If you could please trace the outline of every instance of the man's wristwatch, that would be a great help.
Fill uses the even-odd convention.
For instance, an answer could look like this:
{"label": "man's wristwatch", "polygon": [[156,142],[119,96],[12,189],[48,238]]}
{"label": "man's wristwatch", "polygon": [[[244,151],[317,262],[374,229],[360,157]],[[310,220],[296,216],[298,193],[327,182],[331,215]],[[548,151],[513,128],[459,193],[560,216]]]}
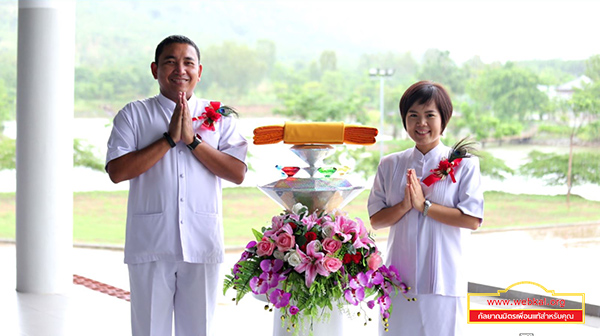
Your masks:
{"label": "man's wristwatch", "polygon": [[432,204],[429,200],[426,199],[424,203],[424,207],[423,212],[422,211],[424,217],[427,216],[428,211]]}
{"label": "man's wristwatch", "polygon": [[187,144],[187,147],[192,151],[200,144],[202,143],[202,139],[197,135],[195,135],[194,138],[193,142],[189,144]]}

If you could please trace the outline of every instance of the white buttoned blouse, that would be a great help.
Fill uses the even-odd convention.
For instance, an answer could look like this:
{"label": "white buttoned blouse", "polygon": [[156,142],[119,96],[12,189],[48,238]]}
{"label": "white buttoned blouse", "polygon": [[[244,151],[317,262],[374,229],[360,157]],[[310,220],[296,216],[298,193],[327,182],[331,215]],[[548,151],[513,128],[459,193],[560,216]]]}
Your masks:
{"label": "white buttoned blouse", "polygon": [[[402,279],[411,289],[408,294],[437,294],[451,296],[465,296],[467,289],[467,282],[464,265],[466,240],[471,230],[446,225],[422,214],[413,208],[408,212],[390,229],[387,247],[386,264],[396,265]],[[368,202],[369,217],[385,208],[390,207],[403,201],[407,169],[413,168],[421,181],[430,174],[432,169],[437,168],[441,159],[447,158],[451,149],[441,143],[425,155],[414,147],[401,152],[391,154],[381,159]],[[478,157],[464,158],[455,171],[456,184],[449,177],[435,183],[428,187],[421,183],[425,198],[436,204],[458,209],[465,214],[479,218],[482,222],[484,203]]]}
{"label": "white buttoned blouse", "polygon": [[[197,160],[185,144],[179,141],[165,156],[146,172],[130,180],[130,186],[127,210],[125,253],[125,262],[134,264],[159,260],[166,261],[183,261],[195,263],[221,263],[224,259],[224,249],[222,224],[221,179],[213,174]],[[114,117],[113,128],[108,143],[106,163],[125,154],[144,148],[162,137],[167,130],[176,104],[164,96],[160,94],[153,97],[129,103]],[[244,162],[246,158],[247,142],[237,129],[237,119],[233,117],[223,117],[215,123],[215,131],[199,129],[200,121],[195,121],[193,126],[204,142],[219,150]],[[201,115],[209,101],[192,96],[187,102],[193,118]]]}

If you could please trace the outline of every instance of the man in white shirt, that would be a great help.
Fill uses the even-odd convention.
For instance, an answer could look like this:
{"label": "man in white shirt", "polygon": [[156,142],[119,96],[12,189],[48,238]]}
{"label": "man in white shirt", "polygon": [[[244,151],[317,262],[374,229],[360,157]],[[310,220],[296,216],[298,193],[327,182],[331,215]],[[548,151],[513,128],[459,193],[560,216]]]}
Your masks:
{"label": "man in white shirt", "polygon": [[[237,129],[237,120],[231,116],[213,117],[220,111],[214,102],[197,98],[193,92],[201,76],[200,52],[194,42],[183,36],[168,36],[157,46],[154,61],[151,65],[152,74],[159,84],[160,95],[129,103],[116,115],[108,145],[106,169],[113,183],[130,180],[125,249],[125,261],[128,265],[130,278],[132,334],[136,336],[171,335],[174,314],[175,335],[179,336],[194,335],[209,335],[216,302],[219,268],[224,258],[222,215],[221,178],[240,185],[245,177],[247,142]],[[208,118],[213,127],[203,127]]]}

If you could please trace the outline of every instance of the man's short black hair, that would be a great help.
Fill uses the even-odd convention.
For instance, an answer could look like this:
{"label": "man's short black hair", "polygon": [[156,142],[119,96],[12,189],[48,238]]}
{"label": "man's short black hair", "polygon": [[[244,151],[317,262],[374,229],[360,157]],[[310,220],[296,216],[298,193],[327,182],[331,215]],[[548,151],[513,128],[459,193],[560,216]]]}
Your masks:
{"label": "man's short black hair", "polygon": [[158,45],[155,52],[155,58],[154,62],[158,64],[158,60],[165,46],[175,43],[179,43],[186,44],[190,45],[194,47],[197,53],[198,58],[198,62],[200,62],[200,52],[197,46],[192,40],[185,36],[181,35],[171,35],[162,40]]}

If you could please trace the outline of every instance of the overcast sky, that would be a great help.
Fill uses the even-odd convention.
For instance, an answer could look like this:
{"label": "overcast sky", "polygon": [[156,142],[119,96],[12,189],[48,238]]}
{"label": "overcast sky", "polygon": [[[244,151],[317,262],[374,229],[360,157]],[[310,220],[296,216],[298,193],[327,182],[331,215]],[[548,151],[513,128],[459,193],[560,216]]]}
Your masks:
{"label": "overcast sky", "polygon": [[478,54],[485,62],[513,60],[548,59],[581,60],[600,53],[600,1],[544,1],[540,0],[476,1],[388,0],[381,1],[333,0],[305,0],[301,2],[293,1],[284,1],[313,25],[316,30],[328,35],[344,35],[352,37],[357,43],[375,49],[386,49],[401,52],[405,51],[422,52],[429,48],[449,50],[454,61],[462,62]]}

